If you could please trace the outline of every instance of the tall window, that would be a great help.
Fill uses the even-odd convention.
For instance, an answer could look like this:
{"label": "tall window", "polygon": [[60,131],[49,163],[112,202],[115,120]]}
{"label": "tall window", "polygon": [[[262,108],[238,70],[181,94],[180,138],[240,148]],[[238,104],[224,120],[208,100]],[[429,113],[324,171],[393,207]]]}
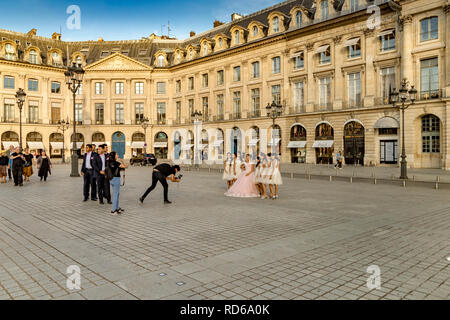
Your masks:
{"label": "tall window", "polygon": [[394,50],[396,47],[396,43],[395,34],[394,30],[387,30],[380,35],[381,43],[381,51],[385,51]]}
{"label": "tall window", "polygon": [[32,64],[37,64],[38,60],[38,56],[36,51],[34,50],[30,50],[29,55],[29,62]]}
{"label": "tall window", "polygon": [[142,82],[136,82],[135,85],[135,94],[138,95],[143,95],[144,93],[144,83]]}
{"label": "tall window", "polygon": [[260,104],[260,89],[258,88],[256,88],[251,90],[252,113],[256,116],[259,116]]}
{"label": "tall window", "polygon": [[157,105],[157,118],[158,124],[165,124],[166,118],[166,106],[165,102],[158,102]]}
{"label": "tall window", "polygon": [[203,45],[203,54],[204,56],[208,55],[208,44],[205,42]]}
{"label": "tall window", "polygon": [[4,108],[4,121],[7,122],[14,122],[15,120],[15,105],[13,104],[5,103]]}
{"label": "tall window", "polygon": [[116,82],[115,85],[115,94],[120,95],[124,94],[124,83],[122,82]]}
{"label": "tall window", "polygon": [[241,116],[241,93],[240,91],[236,91],[234,92],[233,93],[233,109],[234,117],[236,118],[240,118]]}
{"label": "tall window", "polygon": [[29,79],[28,82],[28,90],[31,91],[38,91],[38,80],[34,79]]}
{"label": "tall window", "polygon": [[83,105],[79,103],[75,104],[75,120],[78,124],[82,124],[83,120]]}
{"label": "tall window", "polygon": [[104,124],[104,104],[102,103],[96,103],[95,106],[95,118],[96,124]]}
{"label": "tall window", "polygon": [[224,70],[221,70],[217,71],[217,85],[223,85],[224,81]]}
{"label": "tall window", "polygon": [[176,83],[176,93],[180,93],[181,91],[181,80],[177,80]]}
{"label": "tall window", "polygon": [[179,123],[181,122],[181,101],[177,101],[176,104],[176,122]]}
{"label": "tall window", "polygon": [[57,124],[61,119],[61,107],[59,103],[52,103],[51,106],[51,123],[53,124]]}
{"label": "tall window", "polygon": [[144,104],[142,103],[135,103],[135,123],[139,125],[144,118]]}
{"label": "tall window", "polygon": [[320,5],[321,5],[321,9],[322,19],[328,19],[328,2],[327,0],[323,0]]}
{"label": "tall window", "polygon": [[349,58],[353,58],[360,57],[361,55],[361,45],[359,40],[358,42],[354,44],[349,46]]}
{"label": "tall window", "polygon": [[302,110],[304,103],[304,81],[294,82],[294,108],[296,112],[300,112]]}
{"label": "tall window", "polygon": [[324,77],[319,80],[319,103],[321,108],[326,108],[330,105],[331,99],[331,78],[329,77]]}
{"label": "tall window", "polygon": [[350,0],[350,9],[352,12],[357,10],[359,5],[358,2],[358,0]]}
{"label": "tall window", "polygon": [[422,153],[440,153],[440,119],[433,115],[426,115],[422,117]]}
{"label": "tall window", "polygon": [[62,64],[61,61],[61,57],[58,52],[53,52],[52,55],[52,62],[54,66],[60,66]]}
{"label": "tall window", "polygon": [[273,101],[278,104],[281,104],[281,85],[274,85],[271,87],[272,97],[272,101]]}
{"label": "tall window", "polygon": [[165,65],[165,59],[163,55],[159,55],[158,58],[157,63],[158,67],[164,67]]}
{"label": "tall window", "polygon": [[189,77],[188,82],[188,90],[194,90],[194,79],[193,77]]}
{"label": "tall window", "polygon": [[299,27],[301,26],[302,22],[302,13],[301,11],[297,11],[296,16],[296,26]]}
{"label": "tall window", "polygon": [[438,62],[438,58],[430,58],[432,59],[421,60],[421,99],[431,99],[439,97],[439,85]]}
{"label": "tall window", "polygon": [[203,115],[203,119],[204,121],[208,121],[209,117],[209,102],[208,97],[203,97],[202,100]]}
{"label": "tall window", "polygon": [[157,82],[157,94],[165,94],[166,92],[166,83],[164,82]]}
{"label": "tall window", "polygon": [[258,32],[258,28],[259,27],[255,26],[253,28],[253,35],[254,37],[258,36],[259,30]]}
{"label": "tall window", "polygon": [[124,107],[123,103],[116,103],[115,106],[115,123],[118,124],[124,124]]}
{"label": "tall window", "polygon": [[95,91],[96,95],[103,95],[104,93],[104,83],[100,82],[96,82],[98,83],[95,83]]}
{"label": "tall window", "polygon": [[425,41],[435,39],[439,38],[438,37],[438,17],[431,17],[421,20],[421,29],[420,33],[421,41]]}
{"label": "tall window", "polygon": [[14,77],[8,76],[4,76],[4,88],[7,89],[14,89],[15,87],[15,81]]}
{"label": "tall window", "polygon": [[194,111],[194,101],[193,99],[189,99],[188,102],[189,112],[188,117],[190,120],[190,118]]}
{"label": "tall window", "polygon": [[51,93],[57,94],[61,93],[61,84],[58,82],[52,82],[51,85]]}
{"label": "tall window", "polygon": [[381,68],[381,91],[383,102],[383,104],[389,104],[390,102],[390,94],[395,87],[395,68],[393,67],[389,67],[385,68]]}
{"label": "tall window", "polygon": [[238,45],[240,44],[240,34],[239,30],[236,30],[235,33],[235,44]]}
{"label": "tall window", "polygon": [[208,74],[203,74],[202,77],[202,84],[203,88],[207,88],[209,84]]}
{"label": "tall window", "polygon": [[304,68],[304,54],[303,52],[299,52],[295,54],[293,60],[294,58],[294,69],[300,69]]}
{"label": "tall window", "polygon": [[31,103],[30,101],[29,110],[29,123],[38,123],[39,121],[39,108],[37,103]]}
{"label": "tall window", "polygon": [[358,72],[356,73],[350,73],[348,76],[348,91],[349,107],[359,107],[361,103],[361,84],[360,73]]}
{"label": "tall window", "polygon": [[219,119],[223,119],[224,111],[224,95],[222,94],[218,94],[217,97],[217,114],[219,118]]}
{"label": "tall window", "polygon": [[240,81],[241,79],[241,73],[240,66],[237,66],[233,68],[233,81]]}
{"label": "tall window", "polygon": [[260,76],[260,65],[259,61],[257,61],[252,63],[252,78],[259,78]]}
{"label": "tall window", "polygon": [[14,46],[8,43],[5,47],[5,54],[6,52],[5,58],[8,60],[15,60],[15,56],[16,54]]}
{"label": "tall window", "polygon": [[331,55],[330,48],[328,45],[328,48],[324,51],[320,53],[320,64],[330,63],[331,61]]}
{"label": "tall window", "polygon": [[273,33],[275,33],[279,32],[279,17],[277,16],[272,19],[272,27]]}
{"label": "tall window", "polygon": [[273,74],[277,74],[281,72],[281,59],[278,55],[277,57],[272,58],[272,72]]}
{"label": "tall window", "polygon": [[76,95],[82,95],[83,89],[83,84],[81,83],[78,88],[76,92]]}

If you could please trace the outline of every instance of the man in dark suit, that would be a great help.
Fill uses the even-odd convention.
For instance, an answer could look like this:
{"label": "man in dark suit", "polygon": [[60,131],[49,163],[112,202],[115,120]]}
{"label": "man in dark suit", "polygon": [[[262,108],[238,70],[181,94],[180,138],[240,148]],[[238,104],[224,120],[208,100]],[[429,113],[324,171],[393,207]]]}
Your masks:
{"label": "man in dark suit", "polygon": [[[92,181],[93,185],[92,191],[93,190],[91,193],[93,193],[95,199],[97,199],[97,181],[94,175],[93,183]],[[98,154],[97,152],[97,148],[95,144],[91,144],[92,153],[93,157]]]}
{"label": "man in dark suit", "polygon": [[98,196],[100,204],[104,204],[104,197],[110,205],[112,204],[109,189],[109,181],[105,177],[105,171],[107,163],[106,155],[105,154],[103,145],[98,147],[98,152],[93,155],[93,159],[94,177],[97,183],[98,192]]}
{"label": "man in dark suit", "polygon": [[94,156],[92,150],[92,145],[88,144],[86,147],[86,152],[84,156],[82,165],[81,174],[84,180],[84,185],[83,189],[84,199],[85,203],[89,198],[89,192],[91,195],[91,201],[97,201],[96,195],[96,191],[94,183],[93,184],[94,178],[94,169],[93,164]]}
{"label": "man in dark suit", "polygon": [[[106,162],[107,163],[108,163],[110,156],[109,158],[108,146],[107,144],[103,144],[102,147],[104,151]],[[109,198],[107,199],[111,199],[110,184],[110,182],[106,180],[105,189],[105,194],[107,194]],[[111,204],[109,200],[108,203],[109,204]]]}

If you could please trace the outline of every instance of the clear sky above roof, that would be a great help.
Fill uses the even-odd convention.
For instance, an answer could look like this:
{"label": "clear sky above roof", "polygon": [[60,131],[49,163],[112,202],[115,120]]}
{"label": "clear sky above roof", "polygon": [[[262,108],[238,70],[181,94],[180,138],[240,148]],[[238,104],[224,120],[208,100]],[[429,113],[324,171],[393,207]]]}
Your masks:
{"label": "clear sky above roof", "polygon": [[[182,39],[188,38],[191,30],[199,33],[212,29],[214,20],[229,22],[234,12],[246,15],[260,10],[283,1],[279,0],[185,0],[151,1],[137,0],[132,1],[122,0],[79,0],[75,1],[35,0],[16,0],[14,1],[3,1],[1,5],[2,16],[0,24],[0,28],[26,33],[34,27],[38,30],[37,35],[48,37],[54,32],[62,31],[62,38],[66,41],[76,41],[97,40],[100,36],[105,40],[131,40],[146,37],[153,33],[168,35],[168,22],[170,22],[170,35]],[[79,21],[76,9],[67,14],[67,9],[72,5],[77,5],[80,10]],[[80,29],[76,27],[80,20]]]}

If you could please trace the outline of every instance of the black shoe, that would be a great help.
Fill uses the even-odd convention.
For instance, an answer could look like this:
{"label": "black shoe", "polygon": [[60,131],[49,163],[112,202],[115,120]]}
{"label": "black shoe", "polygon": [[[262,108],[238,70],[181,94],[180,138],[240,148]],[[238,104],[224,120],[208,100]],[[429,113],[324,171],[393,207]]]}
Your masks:
{"label": "black shoe", "polygon": [[116,211],[124,212],[125,210],[121,208],[120,208]]}
{"label": "black shoe", "polygon": [[107,203],[111,205],[112,205],[112,201],[108,201]]}
{"label": "black shoe", "polygon": [[102,201],[100,201],[99,204],[103,205],[106,204]]}
{"label": "black shoe", "polygon": [[90,199],[93,201],[97,201],[99,199],[95,198]]}
{"label": "black shoe", "polygon": [[139,201],[142,205],[144,201],[144,200],[141,196],[139,199]]}
{"label": "black shoe", "polygon": [[172,204],[172,202],[168,200],[165,200],[164,203],[167,204]]}
{"label": "black shoe", "polygon": [[87,202],[88,200],[86,197],[84,200],[83,198],[83,202]]}

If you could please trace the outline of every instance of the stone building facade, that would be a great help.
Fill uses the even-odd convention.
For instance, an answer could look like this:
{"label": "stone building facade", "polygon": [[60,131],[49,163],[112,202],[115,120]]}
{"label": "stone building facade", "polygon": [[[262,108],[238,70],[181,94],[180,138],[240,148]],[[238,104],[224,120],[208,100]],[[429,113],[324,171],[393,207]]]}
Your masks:
{"label": "stone building facade", "polygon": [[[247,16],[233,15],[231,22],[225,24],[215,23],[215,28],[183,40],[155,37],[129,41],[106,41],[64,42],[56,32],[51,39],[37,36],[35,28],[26,34],[0,29],[0,133],[3,149],[18,142],[19,114],[14,97],[17,88],[25,88],[27,97],[22,116],[23,126],[23,141],[32,149],[46,149],[54,157],[60,156],[63,140],[68,158],[72,132],[71,126],[63,135],[57,126],[60,120],[74,121],[72,96],[65,83],[64,71],[73,62],[81,64],[86,71],[82,88],[76,97],[77,142],[81,153],[86,143],[106,143],[128,158],[145,147],[160,158],[177,159],[186,151],[192,150],[194,135],[202,146],[202,157],[219,158],[228,152],[276,149],[284,162],[333,163],[337,151],[342,151],[347,164],[394,166],[398,164],[401,145],[401,114],[389,102],[390,90],[399,88],[401,79],[406,78],[418,91],[416,103],[406,110],[405,125],[407,159],[409,167],[450,169],[450,48],[450,3],[446,0],[373,1],[359,0],[297,0],[283,2]],[[271,119],[267,117],[266,106],[274,101],[282,105],[282,113],[275,121],[277,136]],[[191,115],[195,111],[202,111],[201,131],[194,125]],[[141,118],[149,118],[150,124],[145,135],[140,123]]]}

